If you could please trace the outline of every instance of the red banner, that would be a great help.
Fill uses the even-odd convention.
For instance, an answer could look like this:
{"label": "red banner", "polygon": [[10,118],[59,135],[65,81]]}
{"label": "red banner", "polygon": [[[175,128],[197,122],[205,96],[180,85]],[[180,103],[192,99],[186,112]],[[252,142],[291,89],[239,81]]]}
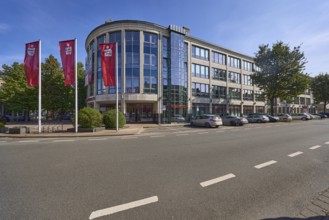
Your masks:
{"label": "red banner", "polygon": [[29,43],[26,44],[25,53],[24,64],[24,68],[26,75],[27,81],[27,85],[32,87],[35,86],[39,86],[39,55],[40,57],[39,50],[39,41],[35,42]]}
{"label": "red banner", "polygon": [[75,82],[75,40],[68,40],[66,41],[61,41],[59,42],[61,61],[62,59],[62,65],[64,74],[65,82],[65,86],[70,86],[74,84]]}
{"label": "red banner", "polygon": [[102,69],[103,81],[105,86],[115,86],[116,84],[115,80],[116,64],[116,43],[107,43],[105,44],[100,44],[101,62]]}

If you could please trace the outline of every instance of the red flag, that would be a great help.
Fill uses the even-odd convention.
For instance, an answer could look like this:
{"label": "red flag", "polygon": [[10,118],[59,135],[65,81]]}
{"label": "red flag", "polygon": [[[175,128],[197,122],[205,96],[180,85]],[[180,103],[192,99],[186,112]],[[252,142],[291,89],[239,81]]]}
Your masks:
{"label": "red flag", "polygon": [[105,44],[100,44],[101,62],[103,79],[105,87],[106,86],[115,86],[116,84],[115,80],[116,64],[116,43],[107,43]]}
{"label": "red flag", "polygon": [[61,41],[59,42],[61,61],[62,59],[62,65],[64,74],[65,82],[65,86],[70,86],[74,84],[75,82],[75,40],[68,40],[66,41]]}
{"label": "red flag", "polygon": [[39,50],[39,41],[36,42],[26,43],[25,53],[24,64],[24,68],[26,75],[27,81],[27,85],[32,87],[33,86],[39,86],[39,55],[40,57]]}

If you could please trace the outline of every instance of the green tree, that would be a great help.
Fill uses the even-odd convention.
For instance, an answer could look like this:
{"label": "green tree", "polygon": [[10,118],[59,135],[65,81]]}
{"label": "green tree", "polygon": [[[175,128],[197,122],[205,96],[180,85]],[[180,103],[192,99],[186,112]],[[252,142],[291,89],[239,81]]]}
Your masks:
{"label": "green tree", "polygon": [[26,82],[26,77],[23,65],[16,62],[11,65],[13,66],[4,65],[2,66],[3,70],[0,73],[4,81],[4,83],[0,90],[0,102],[4,103],[8,111],[21,112],[25,112],[25,120],[27,120],[29,115],[30,111],[36,111],[38,108],[38,87],[28,87]]}
{"label": "green tree", "polygon": [[303,52],[300,51],[300,46],[290,49],[290,47],[282,42],[277,42],[270,48],[268,44],[259,46],[259,50],[256,54],[255,61],[255,65],[258,67],[252,77],[253,83],[261,89],[264,93],[264,94],[270,102],[272,115],[274,112],[274,103],[277,98],[284,100],[291,101],[295,97],[303,93],[308,88],[310,81],[308,75],[303,73],[306,62],[307,62]]}
{"label": "green tree", "polygon": [[329,76],[326,72],[326,74],[321,74],[317,76],[312,79],[311,88],[314,98],[317,103],[323,102],[324,103],[323,108],[323,112],[326,112],[326,106],[329,102]]}
{"label": "green tree", "polygon": [[57,114],[62,114],[66,112],[72,112],[74,109],[74,88],[68,86],[64,86],[64,77],[62,69],[57,59],[51,54],[45,61],[42,65],[42,105],[43,109],[47,110],[53,117]]}

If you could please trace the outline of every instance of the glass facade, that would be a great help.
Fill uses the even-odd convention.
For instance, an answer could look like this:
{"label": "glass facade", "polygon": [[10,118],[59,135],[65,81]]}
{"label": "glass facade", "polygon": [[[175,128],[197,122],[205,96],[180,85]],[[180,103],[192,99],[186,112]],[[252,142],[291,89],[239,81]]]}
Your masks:
{"label": "glass facade", "polygon": [[126,31],[125,33],[126,49],[125,47],[126,57],[126,64],[125,68],[126,72],[126,93],[139,93],[140,91],[140,35],[139,31]]}
{"label": "glass facade", "polygon": [[157,93],[158,71],[158,36],[155,34],[148,33],[144,33],[144,93],[152,93],[156,94]]}
{"label": "glass facade", "polygon": [[[165,116],[170,123],[171,119],[174,115],[181,115],[186,118],[187,112],[187,93],[188,89],[187,58],[187,44],[184,43],[185,36],[183,35],[172,31],[170,34],[170,45],[169,42],[163,43],[163,48],[167,44],[169,55],[169,62],[163,64],[163,70],[165,65],[171,66],[167,69],[168,77],[163,79],[165,81],[166,78],[167,82],[167,86],[164,81],[163,87],[164,95],[167,88],[167,95],[166,100],[164,97],[164,105],[166,105],[166,109]],[[162,61],[166,61],[166,55],[165,53]]]}
{"label": "glass facade", "polygon": [[226,81],[227,77],[227,73],[226,70],[219,69],[215,68],[212,68],[212,79],[224,81]]}
{"label": "glass facade", "polygon": [[105,93],[105,89],[103,85],[101,61],[100,47],[99,46],[100,44],[105,43],[105,35],[104,35],[97,38],[97,95],[100,95]]}
{"label": "glass facade", "polygon": [[198,83],[192,83],[192,96],[197,96],[202,97],[209,98],[209,86],[208,84]]}
{"label": "glass facade", "polygon": [[219,86],[213,85],[212,88],[212,98],[221,98],[226,99],[226,87]]}
{"label": "glass facade", "polygon": [[196,46],[193,45],[192,48],[192,57],[195,58],[205,60],[207,60],[208,62],[209,58],[209,50]]}
{"label": "glass facade", "polygon": [[[121,58],[122,52],[121,39],[121,31],[117,31],[119,32],[114,32],[109,34],[109,42],[111,43],[116,42],[118,46],[118,92],[121,93],[121,87],[122,77]],[[115,86],[109,86],[108,88],[108,92],[109,94],[113,94],[116,93],[116,89]]]}
{"label": "glass facade", "polygon": [[191,72],[193,77],[204,78],[208,79],[209,77],[209,67],[207,66],[205,66],[197,64],[192,64]]}

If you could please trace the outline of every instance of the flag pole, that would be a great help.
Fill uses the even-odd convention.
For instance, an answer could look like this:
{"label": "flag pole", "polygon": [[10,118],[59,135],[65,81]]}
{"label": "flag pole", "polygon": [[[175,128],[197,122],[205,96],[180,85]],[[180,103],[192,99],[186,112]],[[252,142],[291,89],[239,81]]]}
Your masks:
{"label": "flag pole", "polygon": [[38,82],[39,86],[38,93],[38,132],[40,135],[41,131],[41,40],[39,40],[39,73]]}
{"label": "flag pole", "polygon": [[115,73],[116,71],[116,77],[115,75],[116,81],[116,132],[118,132],[118,123],[119,125],[118,118],[118,44],[116,41],[116,69]]}
{"label": "flag pole", "polygon": [[77,71],[77,38],[75,38],[75,133],[79,132],[78,131],[78,88]]}

